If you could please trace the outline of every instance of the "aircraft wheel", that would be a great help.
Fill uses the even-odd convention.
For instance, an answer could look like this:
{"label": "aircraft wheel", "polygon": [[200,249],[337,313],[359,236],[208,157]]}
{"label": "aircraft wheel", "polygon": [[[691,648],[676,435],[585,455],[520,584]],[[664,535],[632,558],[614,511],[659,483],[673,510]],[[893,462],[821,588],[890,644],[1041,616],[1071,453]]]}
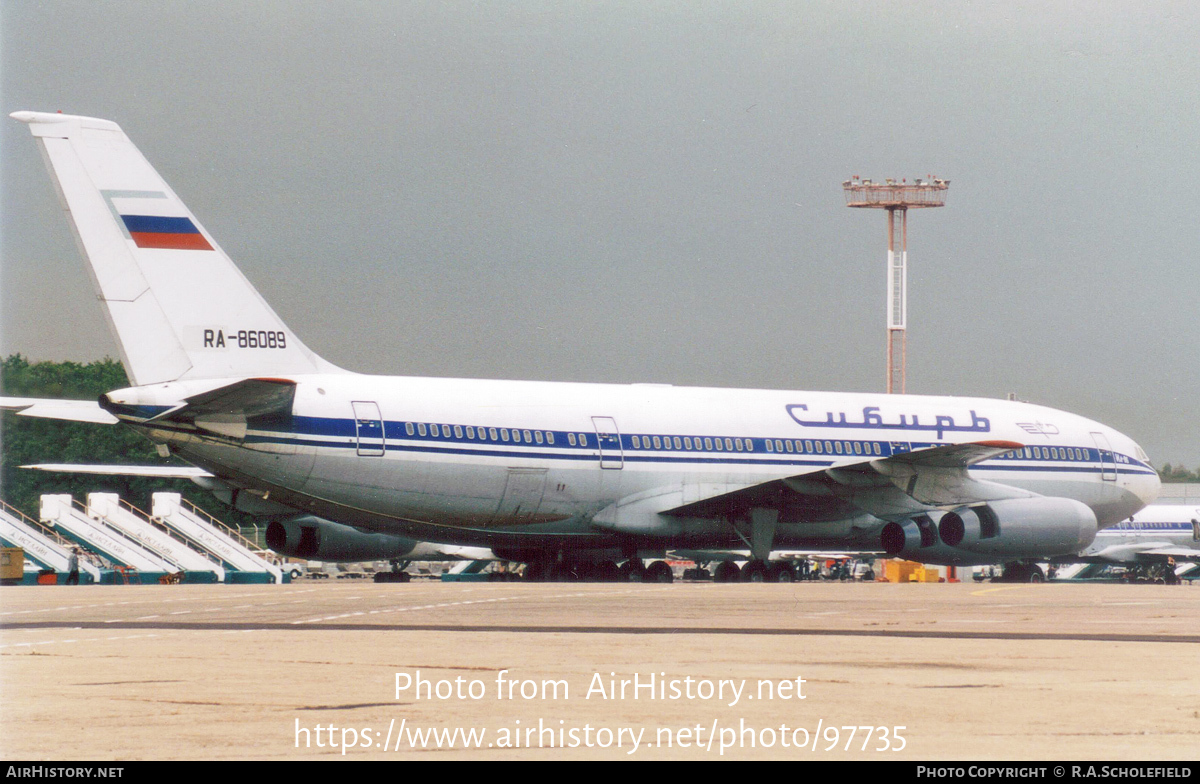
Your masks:
{"label": "aircraft wheel", "polygon": [[781,583],[790,583],[794,581],[794,574],[789,564],[779,562],[767,566],[766,579],[768,582]]}
{"label": "aircraft wheel", "polygon": [[1013,562],[1004,565],[1000,581],[1005,582],[1030,582],[1030,569],[1024,564]]}
{"label": "aircraft wheel", "polygon": [[544,582],[549,578],[550,564],[544,561],[531,561],[526,564],[525,575],[526,581],[533,582]]}
{"label": "aircraft wheel", "polygon": [[622,582],[643,582],[645,578],[646,570],[640,559],[632,559],[619,566],[619,580]]}
{"label": "aircraft wheel", "polygon": [[714,573],[714,582],[723,583],[736,582],[740,580],[741,574],[741,569],[736,563],[729,561],[723,561],[718,564]]}
{"label": "aircraft wheel", "polygon": [[652,563],[646,570],[646,581],[656,583],[672,583],[674,579],[674,575],[669,565],[664,561],[659,560]]}
{"label": "aircraft wheel", "polygon": [[580,579],[570,564],[560,563],[550,565],[548,581],[557,582],[575,582]]}
{"label": "aircraft wheel", "polygon": [[1036,565],[1029,566],[1029,573],[1026,580],[1030,583],[1041,583],[1045,582],[1045,576],[1040,567]]}
{"label": "aircraft wheel", "polygon": [[600,582],[618,582],[620,575],[620,571],[617,565],[611,560],[607,560],[595,565],[594,572],[594,578]]}
{"label": "aircraft wheel", "polygon": [[761,561],[749,561],[742,570],[742,579],[744,582],[757,583],[765,582],[767,578],[767,565]]}

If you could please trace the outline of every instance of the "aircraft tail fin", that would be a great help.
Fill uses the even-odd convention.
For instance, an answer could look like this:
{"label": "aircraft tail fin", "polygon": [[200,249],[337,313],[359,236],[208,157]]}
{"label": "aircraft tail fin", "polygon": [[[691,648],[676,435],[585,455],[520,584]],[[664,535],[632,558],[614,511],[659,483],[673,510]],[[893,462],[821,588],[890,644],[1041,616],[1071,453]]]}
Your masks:
{"label": "aircraft tail fin", "polygon": [[141,385],[178,380],[334,372],[338,370],[307,348],[286,326],[115,122],[90,117],[23,111],[10,116],[28,125],[41,150],[101,301],[132,384]]}

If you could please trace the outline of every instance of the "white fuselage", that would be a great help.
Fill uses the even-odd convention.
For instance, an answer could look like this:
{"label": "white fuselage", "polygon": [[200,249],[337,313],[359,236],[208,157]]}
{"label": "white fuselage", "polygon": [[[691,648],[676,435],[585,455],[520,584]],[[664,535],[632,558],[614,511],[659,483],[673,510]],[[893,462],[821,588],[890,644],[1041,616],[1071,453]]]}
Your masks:
{"label": "white fuselage", "polygon": [[[331,374],[289,377],[297,383],[292,419],[262,424],[253,422],[235,438],[148,426],[151,437],[214,474],[269,494],[271,499],[348,524],[441,542],[518,546],[547,536],[575,538],[580,546],[613,544],[613,535],[591,522],[596,513],[637,493],[672,492],[684,503],[762,482],[935,446],[964,442],[1009,441],[1029,446],[972,467],[974,476],[1041,494],[1077,499],[1093,509],[1101,527],[1123,520],[1156,496],[1160,481],[1139,446],[1118,431],[1075,415],[1030,404],[986,399],[632,385],[470,380]],[[874,536],[885,521],[837,499],[782,514],[775,545],[800,546]],[[138,388],[140,403],[154,409],[230,380],[173,383]],[[724,545],[736,540],[724,520],[691,526],[687,544]]]}
{"label": "white fuselage", "polygon": [[[1178,553],[1194,550],[1194,558],[1200,559],[1200,506],[1153,504],[1125,520],[1098,532],[1094,543],[1079,555],[1089,560],[1119,562],[1155,561],[1154,550],[1163,549]],[[1156,558],[1165,561],[1168,556],[1164,554]]]}

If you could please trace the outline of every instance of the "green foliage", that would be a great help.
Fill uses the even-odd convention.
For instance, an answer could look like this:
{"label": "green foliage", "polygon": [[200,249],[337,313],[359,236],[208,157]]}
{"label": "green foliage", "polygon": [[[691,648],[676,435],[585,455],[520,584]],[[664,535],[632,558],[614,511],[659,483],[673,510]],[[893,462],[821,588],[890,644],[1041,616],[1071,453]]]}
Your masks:
{"label": "green foliage", "polygon": [[1177,467],[1172,467],[1171,463],[1165,463],[1158,472],[1162,483],[1195,483],[1200,482],[1200,467],[1195,471],[1190,471],[1181,465]]}
{"label": "green foliage", "polygon": [[[21,469],[21,465],[40,463],[73,463],[171,466],[184,464],[175,458],[160,458],[152,442],[125,426],[72,422],[21,416],[6,410],[0,417],[0,498],[33,518],[37,516],[41,494],[69,493],[83,503],[88,492],[114,492],[130,503],[148,511],[152,492],[180,492],[192,502],[232,525],[253,521],[228,507],[188,480],[169,480],[141,477],[65,474]],[[4,396],[93,400],[105,392],[130,386],[121,363],[108,358],[87,364],[71,362],[30,362],[18,353],[3,359],[1,382]]]}

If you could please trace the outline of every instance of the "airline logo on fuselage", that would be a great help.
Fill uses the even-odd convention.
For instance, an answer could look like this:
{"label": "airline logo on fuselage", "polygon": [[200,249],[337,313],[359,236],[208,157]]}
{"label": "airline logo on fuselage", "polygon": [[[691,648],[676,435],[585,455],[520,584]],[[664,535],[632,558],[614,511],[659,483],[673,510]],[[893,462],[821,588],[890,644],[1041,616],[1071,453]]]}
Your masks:
{"label": "airline logo on fuselage", "polygon": [[918,414],[899,414],[899,421],[891,423],[885,421],[881,415],[879,407],[869,406],[862,408],[862,421],[850,421],[845,412],[827,412],[824,419],[802,419],[798,412],[808,412],[808,406],[804,404],[791,404],[786,406],[787,412],[792,419],[803,427],[867,429],[882,430],[923,431],[936,432],[938,439],[942,439],[946,432],[986,433],[991,431],[990,422],[987,418],[978,416],[974,410],[970,410],[970,424],[959,424],[953,415],[933,415],[933,423],[922,423]]}

